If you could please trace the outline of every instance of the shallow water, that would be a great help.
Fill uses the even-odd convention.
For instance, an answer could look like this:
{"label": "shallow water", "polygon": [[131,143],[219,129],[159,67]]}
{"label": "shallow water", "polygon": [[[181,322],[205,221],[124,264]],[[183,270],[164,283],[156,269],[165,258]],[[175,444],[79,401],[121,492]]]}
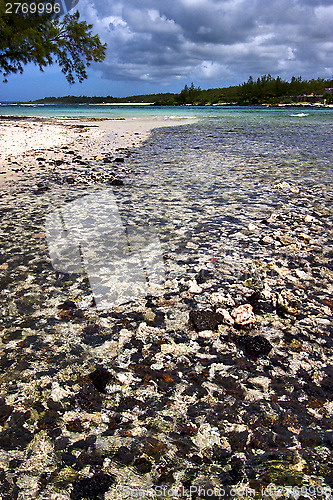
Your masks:
{"label": "shallow water", "polygon": [[[190,241],[198,247],[192,253],[205,252],[211,256],[215,253],[229,255],[238,252],[242,257],[255,258],[263,253],[262,246],[258,245],[261,232],[249,236],[248,224],[257,225],[261,220],[281,211],[303,212],[329,209],[332,197],[332,164],[333,154],[329,147],[332,142],[331,114],[317,109],[295,117],[293,111],[284,109],[245,109],[221,110],[222,116],[219,111],[210,110],[205,117],[193,124],[157,130],[136,157],[136,175],[118,192],[118,200],[123,209],[123,215],[136,223],[145,220],[157,227],[162,240],[184,245]],[[287,190],[273,188],[282,180],[300,191],[302,197]]]}

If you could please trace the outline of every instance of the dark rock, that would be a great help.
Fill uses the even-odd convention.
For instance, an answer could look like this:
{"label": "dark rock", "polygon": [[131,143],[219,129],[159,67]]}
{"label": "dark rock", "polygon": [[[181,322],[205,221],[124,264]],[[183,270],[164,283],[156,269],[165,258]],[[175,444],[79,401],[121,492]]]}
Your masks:
{"label": "dark rock", "polygon": [[100,453],[93,449],[88,451],[84,450],[81,452],[76,461],[76,468],[79,469],[84,467],[88,465],[96,467],[102,467],[105,456],[101,455]]}
{"label": "dark rock", "polygon": [[94,446],[96,441],[96,436],[94,435],[90,435],[85,439],[81,439],[77,441],[74,442],[70,447],[70,449],[81,449],[86,450],[90,447]]}
{"label": "dark rock", "polygon": [[98,334],[100,331],[100,326],[96,324],[89,324],[84,328],[83,329],[83,333],[86,335],[91,335]]}
{"label": "dark rock", "polygon": [[195,277],[197,284],[202,284],[213,277],[213,272],[206,269],[201,269]]}
{"label": "dark rock", "polygon": [[110,179],[109,184],[112,185],[119,186],[124,185],[124,183],[122,179],[120,178],[115,178],[111,180]]}
{"label": "dark rock", "polygon": [[191,386],[187,387],[183,393],[184,394],[190,396],[196,395],[198,399],[200,399],[204,397],[208,394],[208,392],[204,387],[196,385],[189,385]]}
{"label": "dark rock", "polygon": [[193,442],[190,438],[186,436],[182,436],[171,434],[172,442],[173,444],[177,446],[179,456],[182,456],[187,457],[190,452],[193,451],[195,447]]}
{"label": "dark rock", "polygon": [[114,482],[114,477],[110,475],[106,474],[102,472],[99,472],[89,478],[85,478],[74,482],[72,491],[70,497],[71,500],[82,500],[83,498],[87,500],[102,500],[106,491],[107,491]]}
{"label": "dark rock", "polygon": [[184,423],[180,425],[179,430],[179,434],[182,435],[190,436],[191,437],[196,435],[198,431],[198,427],[191,423]]}
{"label": "dark rock", "polygon": [[6,477],[5,471],[1,467],[0,472],[0,498],[3,500],[17,500],[18,498],[19,490],[16,484],[14,482],[14,484],[8,481]]}
{"label": "dark rock", "polygon": [[164,451],[166,447],[166,445],[157,439],[153,437],[149,437],[146,442],[145,445],[144,451],[148,456],[152,457],[156,460],[159,458]]}
{"label": "dark rock", "polygon": [[66,321],[77,319],[81,319],[84,318],[84,314],[82,310],[81,309],[77,309],[69,308],[71,309],[64,310],[60,310],[58,314],[59,318]]}
{"label": "dark rock", "polygon": [[233,451],[243,451],[246,445],[249,434],[246,430],[242,432],[237,432],[233,433],[228,436],[228,440],[230,444]]}
{"label": "dark rock", "polygon": [[75,180],[73,176],[69,176],[64,178],[64,182],[66,182],[66,183],[71,185],[75,183]]}
{"label": "dark rock", "polygon": [[55,440],[54,447],[55,451],[66,449],[70,443],[70,439],[68,437],[62,436]]}
{"label": "dark rock", "polygon": [[112,161],[119,163],[124,163],[125,160],[123,159],[125,158],[119,157],[116,158]]}
{"label": "dark rock", "polygon": [[152,468],[152,464],[150,461],[143,457],[141,457],[134,460],[133,465],[139,474],[145,474],[150,472]]}
{"label": "dark rock", "polygon": [[24,450],[29,443],[30,443],[34,436],[30,431],[23,427],[18,427],[14,426],[7,429],[0,433],[0,448],[1,448],[7,451],[14,449]]}
{"label": "dark rock", "polygon": [[244,389],[238,381],[234,377],[230,376],[223,376],[219,373],[217,373],[214,379],[214,382],[224,389],[226,394],[231,395],[238,398],[243,398],[245,394],[245,390]]}
{"label": "dark rock", "polygon": [[263,313],[269,313],[273,312],[275,308],[274,307],[271,301],[263,299],[260,293],[261,292],[256,291],[248,298],[248,302],[252,305],[254,314]]}
{"label": "dark rock", "polygon": [[119,463],[123,465],[128,465],[132,463],[135,457],[135,454],[126,447],[125,446],[121,446],[117,451],[114,456],[114,460]]}
{"label": "dark rock", "polygon": [[38,182],[36,185],[36,189],[34,190],[34,194],[41,194],[49,190],[50,188],[46,183],[42,182]]}
{"label": "dark rock", "polygon": [[264,337],[260,335],[253,336],[247,335],[243,335],[239,340],[239,345],[243,348],[246,353],[251,355],[255,357],[267,356],[273,347],[269,341]]}
{"label": "dark rock", "polygon": [[210,310],[192,310],[189,315],[190,319],[194,326],[197,331],[211,330],[215,330],[219,324],[223,322],[223,317],[221,314],[214,312]]}
{"label": "dark rock", "polygon": [[52,438],[53,439],[57,438],[57,437],[61,436],[62,432],[61,428],[59,427],[55,427],[57,428],[52,428],[48,430],[48,436]]}
{"label": "dark rock", "polygon": [[59,417],[59,413],[57,411],[48,409],[50,410],[46,410],[44,415],[38,420],[38,428],[41,429],[45,430],[53,428],[56,426],[56,421]]}
{"label": "dark rock", "polygon": [[58,309],[64,310],[77,309],[76,303],[69,299],[66,299],[64,302],[58,305]]}
{"label": "dark rock", "polygon": [[224,466],[228,463],[227,462],[231,455],[231,453],[224,448],[221,447],[215,444],[214,445],[212,451],[212,457],[214,461],[219,463],[219,464]]}
{"label": "dark rock", "polygon": [[75,456],[70,453],[65,452],[61,454],[61,459],[64,464],[69,467],[73,466],[76,462],[77,460]]}
{"label": "dark rock", "polygon": [[99,393],[93,384],[88,383],[80,390],[76,397],[77,402],[81,408],[89,412],[100,411],[102,406],[102,399]]}
{"label": "dark rock", "polygon": [[333,430],[328,430],[330,431],[326,431],[324,437],[324,443],[331,447],[332,449],[333,445]]}
{"label": "dark rock", "polygon": [[233,457],[230,462],[231,469],[229,472],[229,474],[234,482],[235,483],[237,483],[241,481],[243,477],[244,473],[243,468],[243,462],[240,458],[236,457]]}
{"label": "dark rock", "polygon": [[89,374],[89,378],[96,389],[100,392],[105,392],[105,389],[107,385],[110,381],[112,377],[110,373],[105,368],[101,367],[102,368],[98,368],[93,372]]}
{"label": "dark rock", "polygon": [[123,397],[120,402],[117,408],[117,411],[120,412],[125,411],[131,409],[136,406],[142,407],[143,406],[143,402],[131,396],[127,396],[129,397]]}
{"label": "dark rock", "polygon": [[47,405],[50,410],[55,410],[61,412],[63,412],[63,408],[61,403],[53,400],[53,399],[50,398],[47,402]]}
{"label": "dark rock", "polygon": [[157,479],[157,483],[158,485],[167,484],[173,484],[175,480],[174,477],[173,472],[169,470],[168,471],[162,472],[162,473]]}
{"label": "dark rock", "polygon": [[146,321],[147,325],[150,326],[157,327],[161,327],[165,326],[165,314],[161,311],[155,310],[154,312],[155,316],[153,320],[149,321]]}
{"label": "dark rock", "polygon": [[8,405],[6,404],[4,399],[2,398],[0,398],[0,424],[3,424],[7,419],[12,412],[13,411],[13,407],[10,405]]}
{"label": "dark rock", "polygon": [[308,429],[303,429],[299,435],[299,439],[303,447],[311,447],[320,446],[322,443],[322,438],[318,432],[314,430],[307,428]]}
{"label": "dark rock", "polygon": [[75,420],[71,421],[66,424],[66,428],[71,432],[75,432],[79,433],[83,432],[84,429],[81,422],[77,417]]}
{"label": "dark rock", "polygon": [[104,337],[100,335],[86,335],[82,340],[83,343],[90,346],[95,347],[97,347],[103,344],[107,339]]}

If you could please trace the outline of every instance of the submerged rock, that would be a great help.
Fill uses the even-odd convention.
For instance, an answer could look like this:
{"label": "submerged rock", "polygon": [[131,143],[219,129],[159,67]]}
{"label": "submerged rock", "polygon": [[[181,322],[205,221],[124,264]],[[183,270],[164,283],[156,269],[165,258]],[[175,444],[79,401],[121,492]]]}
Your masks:
{"label": "submerged rock", "polygon": [[219,324],[223,322],[223,315],[219,313],[209,310],[191,310],[189,316],[189,317],[194,326],[197,331],[211,330],[215,330]]}
{"label": "submerged rock", "polygon": [[81,479],[74,482],[70,497],[71,500],[81,500],[82,498],[86,498],[92,500],[99,500],[104,497],[105,492],[107,491],[114,482],[114,477],[110,475],[103,472],[99,472],[90,477]]}
{"label": "submerged rock", "polygon": [[258,335],[252,336],[247,334],[240,337],[239,341],[239,345],[244,349],[246,353],[251,355],[255,357],[266,356],[269,354],[272,349],[272,345],[264,336]]}

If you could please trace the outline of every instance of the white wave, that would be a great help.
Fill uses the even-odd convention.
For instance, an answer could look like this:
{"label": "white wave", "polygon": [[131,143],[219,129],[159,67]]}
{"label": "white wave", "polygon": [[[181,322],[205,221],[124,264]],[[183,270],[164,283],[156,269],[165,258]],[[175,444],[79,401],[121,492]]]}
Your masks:
{"label": "white wave", "polygon": [[296,117],[302,117],[309,116],[309,113],[295,113],[297,114],[292,114],[289,116]]}
{"label": "white wave", "polygon": [[198,118],[195,116],[191,116],[173,115],[165,115],[164,118],[164,120],[178,120],[189,119]]}

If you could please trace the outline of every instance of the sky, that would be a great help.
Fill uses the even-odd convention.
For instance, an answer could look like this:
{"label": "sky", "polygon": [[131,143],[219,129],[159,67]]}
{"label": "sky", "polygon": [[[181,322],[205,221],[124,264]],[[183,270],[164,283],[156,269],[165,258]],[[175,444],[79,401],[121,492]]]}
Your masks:
{"label": "sky", "polygon": [[88,79],[82,84],[69,85],[57,65],[48,68],[42,73],[33,65],[26,66],[24,74],[9,76],[7,84],[0,83],[0,100],[27,100],[51,96],[74,95],[110,95],[115,97],[162,92],[180,92],[184,85],[192,82],[203,89],[242,84],[250,75],[256,78],[264,74],[278,75],[289,81],[293,75],[305,78],[333,78],[333,0],[79,0],[77,5],[81,18],[93,24],[93,29],[108,46],[106,58],[102,63],[93,63],[88,72]]}

